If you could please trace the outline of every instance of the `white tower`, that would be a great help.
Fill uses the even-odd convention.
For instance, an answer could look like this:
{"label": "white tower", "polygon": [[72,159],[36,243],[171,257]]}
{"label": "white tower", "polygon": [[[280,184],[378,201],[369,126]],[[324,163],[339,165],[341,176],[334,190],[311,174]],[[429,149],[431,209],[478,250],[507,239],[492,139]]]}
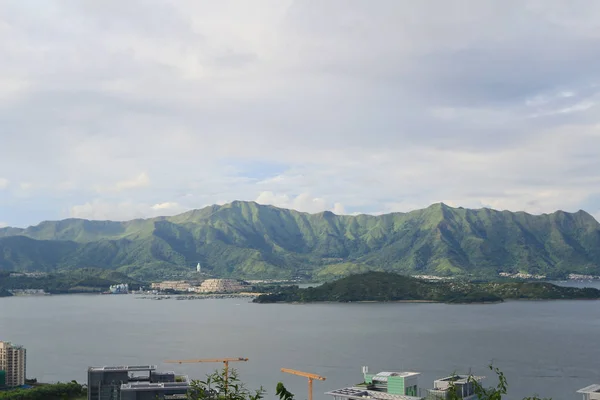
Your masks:
{"label": "white tower", "polygon": [[196,267],[196,270],[199,274],[201,271],[201,266],[199,262]]}

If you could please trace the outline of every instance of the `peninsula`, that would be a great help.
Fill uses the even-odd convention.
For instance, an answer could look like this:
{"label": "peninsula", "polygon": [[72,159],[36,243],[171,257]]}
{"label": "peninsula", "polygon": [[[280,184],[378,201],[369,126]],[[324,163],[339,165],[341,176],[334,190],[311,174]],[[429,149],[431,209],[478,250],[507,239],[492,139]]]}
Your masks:
{"label": "peninsula", "polygon": [[600,290],[591,288],[579,288],[563,287],[544,282],[498,282],[478,283],[454,281],[446,282],[432,282],[387,272],[369,272],[361,274],[353,275],[316,287],[301,289],[297,286],[284,287],[277,291],[259,296],[252,301],[259,303],[288,303],[297,302],[301,303],[322,302],[372,302],[415,301],[449,303],[482,303],[501,302],[507,299],[522,299],[539,300],[562,299],[600,299]]}

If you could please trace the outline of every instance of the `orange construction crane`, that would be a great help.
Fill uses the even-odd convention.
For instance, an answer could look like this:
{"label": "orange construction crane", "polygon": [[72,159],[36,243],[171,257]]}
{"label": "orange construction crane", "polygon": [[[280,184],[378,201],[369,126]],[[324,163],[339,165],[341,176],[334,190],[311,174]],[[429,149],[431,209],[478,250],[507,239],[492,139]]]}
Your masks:
{"label": "orange construction crane", "polygon": [[224,364],[225,374],[224,373],[225,393],[228,389],[228,380],[229,362],[240,362],[244,361],[245,363],[249,359],[240,357],[238,358],[226,358],[204,359],[177,360],[166,360],[165,363],[176,363],[180,364],[187,363],[192,363],[215,362],[221,362]]}
{"label": "orange construction crane", "polygon": [[281,368],[282,372],[291,374],[301,376],[308,378],[308,400],[312,400],[312,396],[313,380],[316,379],[321,381],[325,381],[327,379],[326,378],[319,375],[300,371],[294,370],[293,369]]}

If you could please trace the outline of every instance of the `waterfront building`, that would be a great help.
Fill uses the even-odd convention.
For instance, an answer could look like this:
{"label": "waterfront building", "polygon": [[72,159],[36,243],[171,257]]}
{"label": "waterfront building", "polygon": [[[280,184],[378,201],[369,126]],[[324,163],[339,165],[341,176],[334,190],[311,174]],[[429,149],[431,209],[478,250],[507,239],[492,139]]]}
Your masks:
{"label": "waterfront building", "polygon": [[151,284],[151,289],[161,290],[186,291],[188,292],[193,291],[193,285],[188,281],[181,280],[183,281],[170,281],[156,282]]}
{"label": "waterfront building", "polygon": [[112,294],[128,294],[129,292],[129,287],[127,283],[123,284],[119,284],[109,286],[109,292]]}
{"label": "waterfront building", "polygon": [[88,400],[165,400],[185,398],[190,387],[188,376],[177,375],[173,372],[157,372],[155,365],[142,365],[140,366],[114,366],[92,367],[88,368]]}
{"label": "waterfront building", "polygon": [[204,281],[200,286],[196,288],[196,292],[201,293],[229,293],[240,292],[246,290],[249,286],[244,282],[236,280],[230,279],[208,279]]}
{"label": "waterfront building", "polygon": [[26,349],[22,346],[13,344],[9,342],[0,341],[0,371],[4,371],[4,376],[5,386],[10,387],[24,386],[26,377]]}
{"label": "waterfront building", "polygon": [[576,392],[579,393],[583,395],[583,400],[600,400],[600,384],[594,384],[581,389]]}

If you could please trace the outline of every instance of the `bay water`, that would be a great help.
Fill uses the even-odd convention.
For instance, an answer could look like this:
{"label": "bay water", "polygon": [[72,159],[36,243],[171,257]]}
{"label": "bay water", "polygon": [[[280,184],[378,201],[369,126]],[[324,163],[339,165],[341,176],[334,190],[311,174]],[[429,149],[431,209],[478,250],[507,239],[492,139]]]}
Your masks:
{"label": "bay water", "polygon": [[[581,398],[575,390],[593,383],[600,383],[600,301],[509,301],[499,304],[452,305],[419,303],[297,304],[254,304],[245,299],[161,300],[140,299],[135,295],[54,295],[50,296],[0,298],[0,339],[22,344],[28,350],[27,375],[44,382],[77,380],[85,383],[87,366],[156,364],[159,368],[186,374],[196,380],[222,366],[218,364],[165,364],[168,359],[248,357],[248,362],[231,363],[250,388],[265,387],[273,399],[276,383],[281,380],[299,399],[306,398],[307,379],[280,373],[282,367],[317,373],[328,378],[323,382],[315,382],[315,399],[325,399],[323,392],[362,381],[361,366],[367,365],[372,373],[385,370],[421,372],[419,387],[431,387],[433,380],[455,372],[487,375],[485,382],[489,386],[498,382],[487,366],[492,362],[507,375],[510,400],[534,394],[565,400]],[[600,287],[597,282],[574,285]]]}

